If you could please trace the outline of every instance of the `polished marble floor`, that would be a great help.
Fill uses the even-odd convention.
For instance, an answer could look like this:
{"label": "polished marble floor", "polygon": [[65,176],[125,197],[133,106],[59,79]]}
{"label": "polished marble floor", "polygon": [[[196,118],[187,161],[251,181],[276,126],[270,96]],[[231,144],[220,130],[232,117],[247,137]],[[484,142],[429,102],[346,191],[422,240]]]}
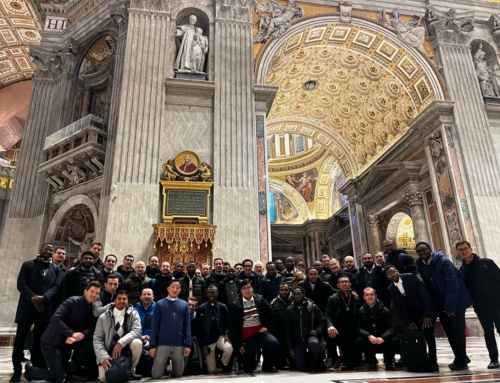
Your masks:
{"label": "polished marble floor", "polygon": [[[237,379],[239,383],[356,383],[389,382],[398,383],[402,382],[421,383],[435,383],[442,382],[451,383],[458,382],[462,383],[473,382],[489,383],[494,382],[500,382],[500,370],[489,370],[485,367],[490,362],[483,338],[467,338],[467,348],[470,361],[469,370],[457,372],[450,371],[446,364],[453,362],[453,355],[446,339],[438,339],[438,360],[440,367],[440,372],[435,374],[427,373],[411,373],[402,368],[386,372],[381,361],[377,369],[346,372],[305,373],[282,371],[276,374],[262,373],[257,373],[249,375],[241,374],[214,376],[203,375],[197,376],[185,376],[177,380],[198,382],[202,381],[208,383],[231,379]],[[12,370],[10,358],[12,348],[5,347],[0,349],[0,383],[7,383]],[[499,337],[496,342],[500,342]],[[169,381],[174,379],[165,379]],[[150,379],[142,379],[146,381]]]}

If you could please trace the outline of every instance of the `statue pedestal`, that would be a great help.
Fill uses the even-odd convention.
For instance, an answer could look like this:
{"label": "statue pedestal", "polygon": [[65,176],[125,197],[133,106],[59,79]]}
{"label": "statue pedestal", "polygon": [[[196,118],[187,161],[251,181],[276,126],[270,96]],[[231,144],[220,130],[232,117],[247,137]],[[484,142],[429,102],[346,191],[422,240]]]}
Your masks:
{"label": "statue pedestal", "polygon": [[207,76],[206,73],[202,72],[179,71],[178,71],[174,71],[174,78],[186,79],[190,80],[205,81],[207,80]]}

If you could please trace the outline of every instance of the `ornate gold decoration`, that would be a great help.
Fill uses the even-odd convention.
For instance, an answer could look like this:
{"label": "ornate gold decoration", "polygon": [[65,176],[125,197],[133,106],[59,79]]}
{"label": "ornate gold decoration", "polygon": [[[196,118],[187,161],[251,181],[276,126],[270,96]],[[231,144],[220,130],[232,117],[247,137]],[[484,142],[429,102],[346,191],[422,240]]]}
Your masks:
{"label": "ornate gold decoration", "polygon": [[286,196],[296,209],[299,216],[298,221],[302,223],[310,219],[311,219],[311,213],[307,203],[299,192],[291,185],[284,180],[277,178],[269,177],[269,189],[278,191]]}
{"label": "ornate gold decoration", "polygon": [[12,189],[13,187],[13,185],[14,179],[7,178],[3,177],[0,177],[0,188],[7,189]]}
{"label": "ornate gold decoration", "polygon": [[[357,176],[398,140],[407,131],[409,122],[434,100],[443,96],[443,92],[424,64],[425,59],[393,38],[363,25],[330,23],[304,28],[289,37],[274,54],[266,73],[260,71],[258,76],[266,76],[266,84],[280,86],[267,121],[268,135],[284,133],[298,134],[311,138],[332,152],[347,179]],[[319,86],[306,92],[302,85],[311,80],[317,80]]]}
{"label": "ornate gold decoration", "polygon": [[163,164],[164,172],[161,178],[166,181],[183,181],[187,182],[191,181],[212,182],[212,168],[207,162],[201,162],[199,157],[194,151],[186,150],[181,152],[173,159],[169,160]]}
{"label": "ornate gold decoration", "polygon": [[35,67],[29,55],[28,44],[38,44],[40,41],[40,35],[38,31],[41,27],[34,10],[30,2],[22,0],[0,0],[0,89],[10,84],[20,81],[30,79],[35,69]]}

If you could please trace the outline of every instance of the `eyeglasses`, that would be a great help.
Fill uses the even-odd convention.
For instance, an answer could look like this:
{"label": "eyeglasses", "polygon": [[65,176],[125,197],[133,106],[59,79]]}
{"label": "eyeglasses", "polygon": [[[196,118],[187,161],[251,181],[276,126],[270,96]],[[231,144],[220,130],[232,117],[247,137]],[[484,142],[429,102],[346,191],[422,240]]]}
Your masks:
{"label": "eyeglasses", "polygon": [[194,304],[189,304],[188,302],[188,306],[191,307],[195,307],[198,305]]}
{"label": "eyeglasses", "polygon": [[250,286],[244,286],[246,287],[242,287],[241,290],[250,290],[253,288]]}
{"label": "eyeglasses", "polygon": [[460,252],[464,252],[469,250],[471,248],[466,247],[468,248],[458,248],[457,251]]}
{"label": "eyeglasses", "polygon": [[336,283],[341,284],[348,284],[352,282],[348,281],[339,281]]}

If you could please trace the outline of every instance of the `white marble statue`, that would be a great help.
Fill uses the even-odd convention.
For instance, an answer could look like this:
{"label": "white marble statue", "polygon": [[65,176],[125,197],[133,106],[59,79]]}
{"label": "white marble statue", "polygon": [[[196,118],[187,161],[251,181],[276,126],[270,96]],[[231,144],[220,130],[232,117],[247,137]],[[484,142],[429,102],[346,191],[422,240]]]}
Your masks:
{"label": "white marble statue", "polygon": [[491,72],[491,78],[492,88],[493,92],[496,97],[500,97],[500,70],[499,65],[495,64],[492,69]]}
{"label": "white marble statue", "polygon": [[490,71],[488,67],[487,63],[484,59],[485,53],[482,48],[482,44],[480,44],[474,55],[474,62],[481,90],[483,96],[492,97],[494,95],[491,78],[490,77]]}
{"label": "white marble statue", "polygon": [[254,42],[266,42],[271,36],[279,37],[285,33],[290,27],[293,20],[297,18],[303,17],[304,13],[302,8],[297,5],[295,0],[288,0],[286,6],[283,6],[274,0],[268,0],[261,3],[256,2],[255,7],[255,11],[259,14],[258,31],[254,38]]}
{"label": "white marble statue", "polygon": [[381,18],[385,26],[391,30],[395,31],[399,38],[411,46],[417,49],[421,52],[425,53],[425,48],[424,50],[423,44],[425,36],[425,27],[421,26],[420,21],[412,20],[405,24],[401,19],[398,11],[395,10],[391,12],[392,18],[386,15],[385,21],[383,15]]}
{"label": "white marble statue", "polygon": [[202,72],[204,67],[205,57],[208,51],[208,40],[206,36],[203,36],[203,32],[200,28],[196,28],[197,17],[194,15],[189,16],[189,24],[178,26],[177,29],[176,36],[182,39],[175,63],[174,70],[185,71]]}

